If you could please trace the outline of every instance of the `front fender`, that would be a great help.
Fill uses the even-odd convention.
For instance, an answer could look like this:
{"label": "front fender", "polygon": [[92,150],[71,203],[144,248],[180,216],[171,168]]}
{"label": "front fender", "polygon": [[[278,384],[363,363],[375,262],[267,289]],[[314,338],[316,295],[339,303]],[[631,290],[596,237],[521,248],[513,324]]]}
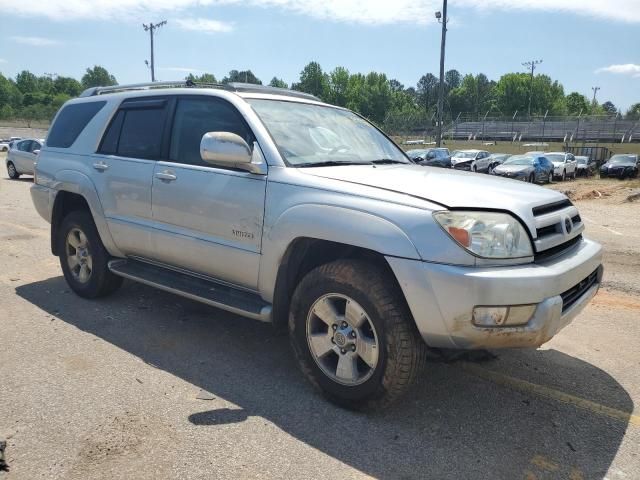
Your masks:
{"label": "front fender", "polygon": [[[101,239],[105,247],[110,255],[120,257],[124,256],[116,246],[108,227],[101,203],[94,184],[89,177],[82,173],[72,170],[63,170],[56,172],[55,178],[45,182],[39,177],[39,183],[44,184],[50,188],[52,193],[51,205],[53,205],[54,216],[52,217],[55,219],[56,200],[59,193],[63,191],[76,194],[83,197],[89,206],[94,221]],[[52,233],[56,226],[52,223]]]}
{"label": "front fender", "polygon": [[265,230],[258,288],[266,302],[273,300],[278,269],[284,255],[291,243],[298,238],[310,238],[346,244],[371,250],[387,256],[419,260],[420,256],[416,247],[402,229],[390,221],[371,214],[347,208],[320,204],[305,204],[293,206],[285,211]]}

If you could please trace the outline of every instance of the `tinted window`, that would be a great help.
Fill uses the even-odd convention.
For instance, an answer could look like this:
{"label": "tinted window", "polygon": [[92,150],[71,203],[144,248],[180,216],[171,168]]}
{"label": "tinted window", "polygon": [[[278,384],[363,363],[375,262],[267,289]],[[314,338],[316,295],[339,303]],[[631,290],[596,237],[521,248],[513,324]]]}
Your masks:
{"label": "tinted window", "polygon": [[170,159],[177,162],[196,165],[209,165],[202,161],[200,154],[200,143],[203,135],[208,132],[229,132],[237,134],[251,145],[253,141],[252,135],[237,110],[231,105],[224,101],[206,98],[197,97],[195,98],[181,98],[178,102],[175,114],[171,139]]}
{"label": "tinted window", "polygon": [[129,109],[124,112],[121,131],[117,148],[117,154],[120,156],[147,159],[156,159],[160,157],[162,146],[162,137],[165,121],[165,108],[142,108],[138,109]]}
{"label": "tinted window", "polygon": [[30,150],[31,145],[32,141],[30,140],[25,140],[23,141],[22,141],[17,144],[17,150],[27,152]]}
{"label": "tinted window", "polygon": [[126,111],[120,110],[113,119],[104,136],[99,151],[100,153],[109,154],[117,154],[118,142],[125,114]]}
{"label": "tinted window", "polygon": [[71,146],[89,122],[103,107],[107,103],[104,101],[74,104],[63,107],[51,129],[47,138],[47,145],[51,147],[62,148],[67,148]]}

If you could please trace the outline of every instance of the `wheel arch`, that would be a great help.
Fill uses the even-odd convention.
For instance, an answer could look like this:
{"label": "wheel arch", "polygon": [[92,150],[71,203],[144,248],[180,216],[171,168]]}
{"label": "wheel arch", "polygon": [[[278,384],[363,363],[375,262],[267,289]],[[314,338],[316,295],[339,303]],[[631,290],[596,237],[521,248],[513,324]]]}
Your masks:
{"label": "wheel arch", "polygon": [[51,219],[51,250],[54,255],[58,255],[55,241],[59,225],[68,213],[75,210],[86,210],[91,214],[101,239],[109,254],[113,256],[123,256],[116,246],[110,233],[96,189],[90,179],[83,174],[73,171],[63,171],[56,174],[55,189],[52,202]]}

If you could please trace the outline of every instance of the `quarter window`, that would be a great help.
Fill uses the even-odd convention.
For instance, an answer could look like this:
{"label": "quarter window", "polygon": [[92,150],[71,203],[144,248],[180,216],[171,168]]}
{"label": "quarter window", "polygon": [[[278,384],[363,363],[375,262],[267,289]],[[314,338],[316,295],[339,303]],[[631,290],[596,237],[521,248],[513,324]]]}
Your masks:
{"label": "quarter window", "polygon": [[58,115],[48,135],[46,144],[50,147],[61,148],[68,148],[72,145],[89,122],[105,105],[106,101],[95,101],[68,105],[63,108]]}
{"label": "quarter window", "polygon": [[210,165],[202,161],[200,154],[200,144],[203,134],[210,132],[229,132],[240,135],[250,146],[253,142],[253,136],[240,115],[234,107],[226,101],[208,98],[196,97],[192,98],[180,98],[176,108],[171,138],[170,159],[175,162],[194,165]]}

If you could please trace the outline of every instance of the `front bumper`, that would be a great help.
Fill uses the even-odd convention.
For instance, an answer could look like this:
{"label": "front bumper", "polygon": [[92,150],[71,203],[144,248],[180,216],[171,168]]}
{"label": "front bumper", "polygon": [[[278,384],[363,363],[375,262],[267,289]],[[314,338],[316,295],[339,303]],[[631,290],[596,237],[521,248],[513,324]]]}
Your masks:
{"label": "front bumper", "polygon": [[[465,267],[431,263],[388,257],[388,261],[398,280],[422,337],[429,346],[441,348],[478,349],[491,348],[538,347],[549,340],[577,316],[598,291],[602,276],[602,250],[599,244],[585,239],[563,255],[546,262],[515,266],[505,266],[482,268]],[[473,309],[478,306],[513,306],[536,304],[535,312],[526,325],[505,327],[479,327],[473,324],[472,317]],[[596,271],[598,280],[563,310],[563,299],[561,295],[577,286]]]}

